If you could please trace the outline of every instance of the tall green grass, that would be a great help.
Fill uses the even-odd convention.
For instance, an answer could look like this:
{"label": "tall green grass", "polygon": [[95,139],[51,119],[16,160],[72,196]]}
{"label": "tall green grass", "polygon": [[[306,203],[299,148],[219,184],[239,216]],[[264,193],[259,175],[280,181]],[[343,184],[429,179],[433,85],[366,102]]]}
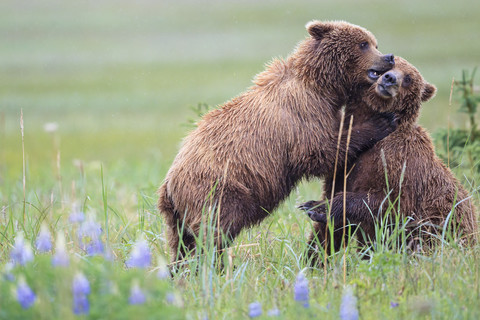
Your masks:
{"label": "tall green grass", "polygon": [[[287,201],[258,227],[244,231],[222,257],[226,271],[218,272],[212,246],[204,246],[199,257],[193,257],[189,269],[181,268],[168,280],[157,280],[155,268],[161,258],[169,259],[164,224],[156,209],[156,192],[188,128],[182,126],[190,116],[189,106],[202,102],[212,105],[220,104],[243,91],[265,63],[275,56],[287,56],[305,35],[304,24],[311,19],[343,19],[366,27],[376,35],[382,52],[401,55],[416,65],[428,81],[437,85],[439,92],[435,99],[423,107],[421,123],[431,130],[446,126],[449,111],[456,126],[463,120],[448,108],[450,84],[463,68],[472,69],[478,62],[479,43],[477,39],[479,2],[401,1],[387,4],[383,1],[352,1],[334,2],[314,1],[246,2],[110,1],[79,3],[52,0],[29,4],[9,1],[0,2],[0,33],[4,42],[0,55],[0,210],[0,318],[78,318],[72,314],[71,281],[76,272],[82,271],[92,283],[91,313],[83,318],[184,317],[191,319],[240,319],[248,316],[248,304],[259,301],[265,311],[278,307],[282,319],[318,317],[338,320],[344,284],[353,285],[361,318],[452,319],[480,318],[480,276],[479,249],[462,247],[447,239],[429,255],[406,253],[401,241],[392,249],[392,241],[399,241],[379,225],[376,246],[358,252],[354,242],[347,247],[345,259],[342,251],[330,258],[327,270],[312,266],[307,256],[307,242],[312,223],[296,209],[296,204],[320,197],[321,190],[319,182],[301,183]],[[59,272],[50,265],[50,254],[37,255],[27,266],[6,270],[16,235],[21,231],[33,248],[43,222],[56,238],[63,233],[72,263],[69,268]],[[76,227],[67,219],[75,206],[96,218],[103,228],[101,239],[112,251],[113,263],[102,257],[88,257],[78,242]],[[125,264],[136,238],[146,237],[155,261],[149,270],[126,269]],[[22,310],[14,295],[18,280],[23,276],[39,299],[30,309]],[[302,270],[309,281],[310,309],[303,308],[293,298],[295,278]],[[464,181],[478,204],[478,172],[474,168],[454,167],[455,174]],[[144,307],[127,305],[129,290],[134,279],[150,294]],[[20,112],[23,108],[25,171],[24,176]],[[179,299],[173,305],[165,301],[168,292],[175,292]],[[43,125],[53,122],[59,124],[56,131],[46,132]],[[9,271],[15,276],[14,282],[4,278]],[[114,282],[113,288],[105,289],[108,280]],[[394,230],[402,234],[400,222]],[[25,179],[25,202],[23,194],[23,175]],[[346,280],[342,276],[346,260]],[[366,250],[371,258],[364,261]]]}

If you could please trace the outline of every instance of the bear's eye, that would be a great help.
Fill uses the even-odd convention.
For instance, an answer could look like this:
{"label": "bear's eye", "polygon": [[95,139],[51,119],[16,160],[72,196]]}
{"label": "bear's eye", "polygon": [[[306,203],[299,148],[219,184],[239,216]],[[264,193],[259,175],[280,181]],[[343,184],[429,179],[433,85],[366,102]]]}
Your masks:
{"label": "bear's eye", "polygon": [[403,86],[408,87],[411,83],[412,79],[411,79],[410,75],[406,75],[404,78],[403,82]]}
{"label": "bear's eye", "polygon": [[369,45],[369,43],[365,41],[365,42],[360,43],[360,49],[364,50],[368,49]]}

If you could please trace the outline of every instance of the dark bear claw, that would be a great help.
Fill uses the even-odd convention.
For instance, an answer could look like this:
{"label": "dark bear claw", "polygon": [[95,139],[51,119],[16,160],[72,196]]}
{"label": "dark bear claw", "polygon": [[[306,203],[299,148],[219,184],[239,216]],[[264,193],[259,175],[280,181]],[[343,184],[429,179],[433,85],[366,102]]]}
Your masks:
{"label": "dark bear claw", "polygon": [[326,223],[326,207],[325,203],[316,201],[309,201],[307,202],[302,204],[298,206],[298,208],[306,212],[306,213],[313,221]]}

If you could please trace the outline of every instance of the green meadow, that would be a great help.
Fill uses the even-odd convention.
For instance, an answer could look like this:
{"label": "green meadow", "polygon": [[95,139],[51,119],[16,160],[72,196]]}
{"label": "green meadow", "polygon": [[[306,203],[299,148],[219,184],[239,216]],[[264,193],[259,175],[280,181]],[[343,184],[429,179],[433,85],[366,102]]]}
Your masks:
{"label": "green meadow", "polygon": [[[272,58],[289,56],[298,42],[307,36],[305,25],[309,20],[344,20],[366,27],[377,36],[380,51],[404,57],[416,66],[427,80],[438,87],[437,96],[423,106],[420,123],[432,133],[442,128],[466,126],[467,116],[457,111],[460,103],[457,95],[450,100],[452,80],[461,78],[462,70],[471,70],[480,64],[480,2],[475,0],[455,1],[231,1],[125,1],[0,1],[0,319],[53,318],[131,319],[136,318],[239,319],[248,318],[250,302],[262,303],[264,319],[269,309],[278,308],[281,319],[304,318],[338,319],[344,288],[353,288],[360,319],[480,319],[480,247],[466,248],[446,239],[430,254],[409,254],[404,247],[390,249],[388,234],[379,244],[370,260],[363,260],[355,248],[333,257],[327,269],[309,267],[305,249],[311,222],[295,205],[321,196],[321,181],[302,182],[279,208],[259,226],[244,231],[228,253],[226,272],[218,272],[212,264],[212,250],[205,248],[205,254],[197,260],[197,272],[178,271],[169,279],[158,279],[155,275],[162,259],[169,260],[164,223],[156,209],[156,190],[161,184],[183,138],[193,127],[188,123],[199,116],[191,109],[202,102],[215,107],[241,93]],[[13,267],[14,280],[8,280],[10,254],[20,231],[33,248],[42,223],[48,227],[54,241],[62,233],[71,264],[57,273],[49,263],[49,254],[37,254],[27,265]],[[81,231],[68,219],[75,205],[102,226],[101,240],[109,251],[109,259],[88,256],[76,235]],[[91,284],[90,313],[73,315],[69,284],[78,271],[84,272]],[[452,169],[480,206],[478,165],[466,161]],[[138,270],[124,266],[138,238],[147,240],[152,253],[152,267]],[[310,307],[305,309],[293,299],[295,278],[302,269],[309,283]],[[16,302],[15,288],[23,277],[38,296],[33,306],[25,310]],[[148,291],[145,306],[127,304],[131,281],[137,281]]]}

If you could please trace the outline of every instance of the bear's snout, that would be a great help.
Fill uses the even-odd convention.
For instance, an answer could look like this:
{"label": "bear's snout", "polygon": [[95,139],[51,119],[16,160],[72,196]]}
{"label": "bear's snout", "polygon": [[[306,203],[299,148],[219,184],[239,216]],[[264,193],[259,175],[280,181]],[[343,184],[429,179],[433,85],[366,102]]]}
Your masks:
{"label": "bear's snout", "polygon": [[397,79],[396,75],[392,72],[388,72],[384,74],[382,78],[382,84],[388,87],[392,86],[397,85]]}
{"label": "bear's snout", "polygon": [[387,54],[383,56],[385,62],[386,62],[393,67],[394,65],[395,67],[395,63],[394,56],[393,54]]}

